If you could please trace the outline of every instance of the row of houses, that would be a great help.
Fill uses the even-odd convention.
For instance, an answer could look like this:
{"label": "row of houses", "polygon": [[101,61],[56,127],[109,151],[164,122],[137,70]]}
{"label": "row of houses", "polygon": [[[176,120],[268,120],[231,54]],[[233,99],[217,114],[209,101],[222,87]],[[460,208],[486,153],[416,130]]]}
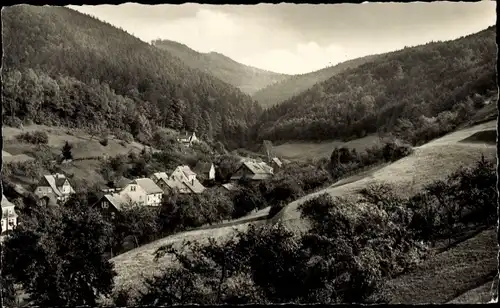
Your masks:
{"label": "row of houses", "polygon": [[[142,206],[149,206],[154,207],[160,205],[164,195],[170,195],[174,193],[185,194],[202,194],[206,189],[197,177],[197,174],[191,170],[188,165],[178,166],[170,175],[165,172],[154,173],[150,178],[138,178],[133,180],[122,178],[114,182],[111,186],[102,187],[103,197],[95,204],[103,209],[109,209],[113,212],[119,211],[125,204],[136,204]],[[46,175],[41,179],[36,188],[34,194],[47,205],[54,204],[66,201],[75,191],[71,185],[69,179],[63,174],[55,173],[57,174]],[[260,162],[248,159],[242,159],[241,165],[231,178],[231,182],[221,185],[224,189],[231,190],[235,187],[235,183],[244,178],[254,181],[265,180],[272,176],[275,169],[264,162]],[[213,164],[208,164],[201,169],[204,170],[204,177],[209,180],[215,180],[215,168]],[[281,167],[283,163],[276,158],[273,161],[275,166]]]}

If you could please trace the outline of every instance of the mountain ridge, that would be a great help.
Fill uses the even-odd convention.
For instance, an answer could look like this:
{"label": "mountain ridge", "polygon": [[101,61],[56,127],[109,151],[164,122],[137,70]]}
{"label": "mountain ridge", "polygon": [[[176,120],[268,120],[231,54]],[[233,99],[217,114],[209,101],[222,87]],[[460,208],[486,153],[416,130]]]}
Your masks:
{"label": "mountain ridge", "polygon": [[135,138],[150,139],[157,126],[194,131],[209,139],[213,138],[238,147],[246,140],[247,131],[260,113],[260,107],[253,99],[236,88],[209,74],[187,67],[180,59],[90,15],[81,13],[66,7],[52,7],[20,5],[2,10],[4,53],[2,74],[4,95],[9,107],[5,116],[34,122],[38,124],[81,126],[97,124],[130,132]]}
{"label": "mountain ridge", "polygon": [[205,53],[199,52],[192,49],[186,45],[178,42],[164,39],[152,40],[151,44],[156,47],[167,51],[178,58],[184,63],[192,68],[201,70],[237,87],[245,93],[250,95],[268,85],[289,77],[289,75],[278,73],[254,67],[240,63],[221,53],[212,51]]}
{"label": "mountain ridge", "polygon": [[269,140],[277,142],[296,140],[330,140],[335,139],[348,140],[363,137],[371,133],[395,133],[409,139],[422,141],[424,137],[416,134],[427,134],[427,140],[452,129],[472,116],[476,110],[482,108],[485,101],[496,94],[496,58],[495,25],[477,33],[446,42],[433,42],[381,55],[376,59],[340,73],[264,111],[256,127],[257,140]]}

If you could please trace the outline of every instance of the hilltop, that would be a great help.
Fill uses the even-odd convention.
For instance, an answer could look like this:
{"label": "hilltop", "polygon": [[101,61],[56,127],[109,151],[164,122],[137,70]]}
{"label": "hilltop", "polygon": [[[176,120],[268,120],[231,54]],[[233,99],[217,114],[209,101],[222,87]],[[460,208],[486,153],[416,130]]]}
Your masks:
{"label": "hilltop", "polygon": [[9,125],[21,122],[52,126],[83,127],[95,126],[112,130],[126,131],[147,143],[156,127],[166,127],[178,130],[190,130],[207,139],[216,139],[235,147],[243,146],[247,137],[247,131],[261,112],[259,105],[249,96],[217,78],[189,67],[176,57],[100,20],[64,7],[18,5],[2,9],[2,31],[4,54],[2,65],[2,75],[5,111],[4,122]]}
{"label": "hilltop", "polygon": [[367,62],[373,61],[379,57],[379,55],[371,55],[346,61],[330,67],[324,68],[320,70],[304,74],[294,75],[287,78],[279,82],[270,85],[258,91],[252,95],[262,106],[264,108],[268,108],[285,101],[302,92],[310,88],[316,84],[324,81],[344,71],[355,68]]}
{"label": "hilltop", "polygon": [[307,141],[315,141],[341,139],[345,141],[364,137],[374,133],[392,133],[413,143],[431,140],[455,129],[462,123],[469,121],[486,102],[496,97],[497,93],[496,80],[496,27],[493,26],[478,33],[447,42],[435,42],[382,55],[372,61],[340,73],[285,101],[265,111],[255,129],[257,140],[268,140],[279,142],[296,140]]}
{"label": "hilltop", "polygon": [[188,66],[194,69],[198,69],[214,76],[229,84],[238,88],[243,92],[251,95],[263,88],[270,85],[283,80],[289,77],[288,75],[271,72],[242,64],[235,61],[226,56],[216,52],[202,53],[197,52],[185,45],[177,42],[163,39],[164,40],[154,40],[151,44],[159,48],[167,51],[181,60]]}

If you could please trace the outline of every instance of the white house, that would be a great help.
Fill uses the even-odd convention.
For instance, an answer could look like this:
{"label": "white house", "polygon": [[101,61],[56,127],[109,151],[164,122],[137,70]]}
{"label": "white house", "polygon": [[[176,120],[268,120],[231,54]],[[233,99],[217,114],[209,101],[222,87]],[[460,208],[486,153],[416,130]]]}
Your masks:
{"label": "white house", "polygon": [[44,175],[38,184],[36,188],[34,193],[37,197],[41,199],[45,199],[51,201],[65,201],[69,198],[71,194],[75,193],[68,179],[62,174],[57,173],[53,175]]}
{"label": "white house", "polygon": [[159,206],[162,200],[163,190],[152,180],[148,178],[140,178],[134,180],[130,183],[122,190],[118,193],[128,202],[132,202],[139,205],[154,206]]}
{"label": "white house", "polygon": [[194,131],[191,135],[189,134],[182,134],[178,136],[177,141],[184,145],[189,146],[199,141]]}
{"label": "white house", "polygon": [[172,179],[174,179],[180,181],[184,181],[191,182],[196,179],[196,173],[191,170],[189,166],[185,165],[181,166],[178,166],[172,173],[170,177]]}
{"label": "white house", "polygon": [[1,221],[2,229],[1,233],[4,233],[5,231],[12,230],[17,226],[17,220],[18,216],[16,212],[15,211],[15,205],[12,203],[2,194],[1,204],[2,212],[2,217]]}

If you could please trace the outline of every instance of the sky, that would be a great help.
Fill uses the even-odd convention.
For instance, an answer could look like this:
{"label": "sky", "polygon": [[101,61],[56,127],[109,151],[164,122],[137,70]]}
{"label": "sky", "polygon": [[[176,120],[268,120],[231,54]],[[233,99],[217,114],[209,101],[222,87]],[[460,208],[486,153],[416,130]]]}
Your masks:
{"label": "sky", "polygon": [[348,60],[368,55],[392,51],[433,41],[448,40],[478,32],[496,23],[496,1],[480,1],[476,2],[438,2],[339,4],[293,4],[289,3],[248,5],[210,5],[191,3],[179,5],[164,4],[158,5],[147,5],[128,3],[119,5],[69,6],[71,8],[106,21],[147,42],[157,39],[166,39],[176,41],[200,52],[218,52],[244,64],[271,71],[287,74],[301,74],[313,71]]}

